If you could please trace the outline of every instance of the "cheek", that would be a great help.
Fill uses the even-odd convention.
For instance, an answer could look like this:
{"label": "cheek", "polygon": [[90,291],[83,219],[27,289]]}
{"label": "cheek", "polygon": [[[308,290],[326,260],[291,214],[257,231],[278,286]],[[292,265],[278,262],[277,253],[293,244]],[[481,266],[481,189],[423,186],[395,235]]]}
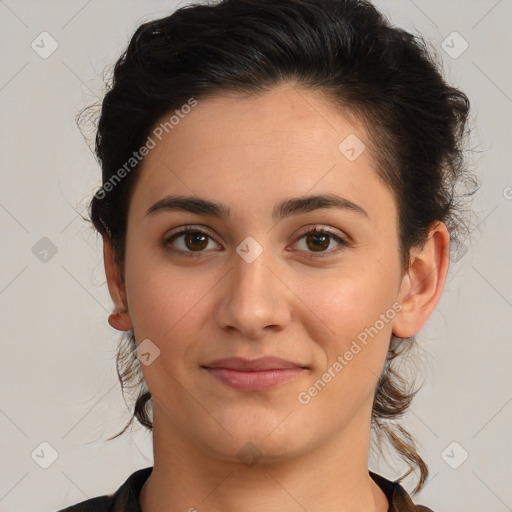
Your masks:
{"label": "cheek", "polygon": [[[375,389],[384,364],[392,331],[392,321],[397,312],[393,305],[394,298],[392,285],[388,282],[375,280],[375,276],[368,273],[365,277],[327,280],[321,286],[309,288],[307,307],[303,309],[311,320],[314,316],[310,310],[314,311],[322,321],[321,325],[317,321],[308,334],[317,346],[317,365],[310,379],[309,386],[303,388],[298,398],[301,404],[312,405],[310,412],[320,416],[327,413],[336,425],[355,416],[362,405],[372,401]],[[319,325],[328,326],[320,331]],[[308,324],[303,319],[303,325]]]}
{"label": "cheek", "polygon": [[127,267],[126,291],[130,299],[130,313],[137,341],[148,338],[155,343],[163,355],[167,365],[180,360],[185,361],[189,359],[188,351],[198,350],[198,344],[194,343],[207,319],[211,317],[205,310],[208,305],[208,294],[214,287],[220,277],[204,271],[200,279],[192,268],[186,271],[174,268],[169,265],[146,261],[142,259],[132,258],[135,263]]}
{"label": "cheek", "polygon": [[[392,316],[393,310],[392,306],[396,296],[396,291],[391,279],[368,272],[361,272],[358,276],[351,272],[349,276],[341,274],[330,279],[323,279],[311,282],[309,286],[304,288],[302,295],[310,317],[316,317],[325,327],[326,338],[330,336],[340,341],[354,338],[378,322],[377,327],[383,331],[383,327],[379,319],[388,312],[388,317]],[[390,326],[390,321],[384,325]]]}
{"label": "cheek", "polygon": [[[391,271],[384,272],[383,267],[376,262],[369,271],[367,267],[356,272],[353,269],[341,272],[335,277],[310,283],[308,295],[303,291],[307,308],[302,309],[310,322],[309,337],[316,342],[318,350],[317,362],[319,363],[311,381],[316,382],[321,379],[329,390],[325,394],[322,390],[322,397],[318,403],[342,400],[348,408],[355,407],[365,397],[370,400],[385,361],[392,332],[393,320],[398,312],[396,301],[396,275]],[[302,319],[303,325],[308,325],[307,321]],[[323,384],[319,383],[321,389]]]}
{"label": "cheek", "polygon": [[143,267],[141,262],[141,268],[133,271],[127,284],[127,291],[133,299],[130,304],[132,320],[137,344],[148,338],[156,346],[158,355],[150,365],[141,364],[141,369],[146,383],[155,399],[167,403],[170,408],[180,408],[187,404],[187,394],[182,392],[182,383],[187,381],[187,373],[191,370],[195,370],[200,356],[198,352],[200,345],[194,341],[201,337],[199,327],[206,315],[203,309],[205,304],[204,297],[205,291],[187,275],[176,271],[171,274],[168,269],[162,270],[155,266]]}

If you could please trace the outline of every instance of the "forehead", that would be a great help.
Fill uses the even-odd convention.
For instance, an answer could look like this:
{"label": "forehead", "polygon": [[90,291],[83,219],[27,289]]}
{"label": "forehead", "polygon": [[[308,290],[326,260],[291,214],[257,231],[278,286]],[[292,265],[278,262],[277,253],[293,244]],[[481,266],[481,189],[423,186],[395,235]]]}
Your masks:
{"label": "forehead", "polygon": [[[201,100],[186,114],[181,115],[178,122],[161,134],[161,141],[153,135],[156,145],[143,160],[132,201],[139,217],[152,204],[167,194],[183,194],[214,198],[237,207],[251,205],[253,213],[260,209],[269,210],[268,204],[288,197],[316,193],[337,193],[354,202],[373,207],[384,207],[394,214],[394,205],[390,194],[377,177],[374,159],[369,148],[368,135],[354,116],[345,115],[318,92],[302,89],[289,85],[283,85],[257,95],[246,95],[227,93]],[[154,127],[162,127],[171,115],[165,115]],[[377,204],[384,199],[385,204]]]}

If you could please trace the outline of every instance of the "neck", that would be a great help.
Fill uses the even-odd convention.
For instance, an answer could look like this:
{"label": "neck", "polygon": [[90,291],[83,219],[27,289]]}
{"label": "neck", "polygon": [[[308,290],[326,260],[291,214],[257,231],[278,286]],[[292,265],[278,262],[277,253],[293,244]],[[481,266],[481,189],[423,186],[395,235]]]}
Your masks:
{"label": "neck", "polygon": [[[369,423],[368,418],[355,418],[342,434],[327,440],[324,444],[295,457],[275,463],[258,463],[251,465],[212,457],[175,431],[162,412],[154,403],[154,420],[153,439],[155,455],[153,469],[140,494],[139,501],[142,512],[176,512],[180,511],[237,512],[241,510],[262,511],[297,512],[307,510],[321,510],[327,512],[387,512],[388,501],[381,489],[374,483],[368,472]],[[360,434],[368,430],[366,437]]]}

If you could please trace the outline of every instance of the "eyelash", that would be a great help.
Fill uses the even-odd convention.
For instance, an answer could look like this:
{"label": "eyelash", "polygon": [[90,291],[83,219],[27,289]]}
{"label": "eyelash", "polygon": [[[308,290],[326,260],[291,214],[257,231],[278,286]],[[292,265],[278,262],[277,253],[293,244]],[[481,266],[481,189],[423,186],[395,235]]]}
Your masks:
{"label": "eyelash", "polygon": [[[348,240],[337,235],[330,230],[325,228],[320,229],[316,226],[313,228],[300,234],[296,241],[298,241],[310,234],[326,234],[333,238],[341,246],[336,249],[317,253],[312,252],[316,256],[308,256],[308,258],[317,258],[330,257],[337,254],[341,251],[350,246]],[[181,231],[174,233],[169,237],[164,240],[164,246],[169,249],[174,253],[179,253],[186,257],[200,257],[204,251],[183,251],[169,247],[169,243],[180,236],[190,233],[199,233],[204,235],[213,240],[213,239],[207,232],[192,226],[185,226]]]}

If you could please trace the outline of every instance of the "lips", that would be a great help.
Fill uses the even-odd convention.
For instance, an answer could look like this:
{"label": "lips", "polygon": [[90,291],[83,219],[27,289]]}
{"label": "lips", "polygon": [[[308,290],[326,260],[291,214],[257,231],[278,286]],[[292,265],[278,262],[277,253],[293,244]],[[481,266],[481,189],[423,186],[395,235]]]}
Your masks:
{"label": "lips", "polygon": [[233,357],[229,358],[219,359],[202,366],[209,374],[226,385],[241,391],[261,391],[276,387],[279,385],[294,379],[305,372],[307,368],[297,363],[275,357],[264,357],[252,360]]}
{"label": "lips", "polygon": [[296,368],[305,368],[298,363],[275,357],[264,357],[251,360],[242,358],[233,357],[229,358],[219,359],[203,365],[208,368],[221,368],[249,372],[256,371]]}

